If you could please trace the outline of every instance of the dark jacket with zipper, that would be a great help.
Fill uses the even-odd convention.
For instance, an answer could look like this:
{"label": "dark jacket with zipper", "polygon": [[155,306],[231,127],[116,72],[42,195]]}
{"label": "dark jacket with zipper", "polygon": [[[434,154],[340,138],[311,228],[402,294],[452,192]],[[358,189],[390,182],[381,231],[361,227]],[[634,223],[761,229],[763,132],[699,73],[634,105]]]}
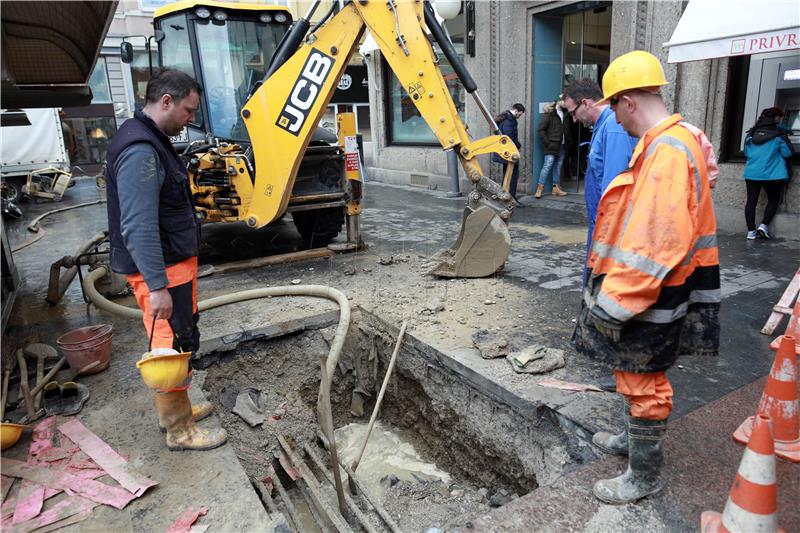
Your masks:
{"label": "dark jacket with zipper", "polygon": [[[107,152],[107,205],[111,251],[111,267],[113,271],[124,274],[142,272],[151,292],[167,285],[163,267],[199,255],[199,224],[196,218],[186,168],[164,132],[144,113],[137,111],[132,119],[127,120],[114,136]],[[136,148],[149,145],[156,152],[157,160],[152,168],[141,169],[135,174],[117,175],[119,159],[123,159]],[[141,234],[157,234],[160,242],[161,255],[139,251],[137,245]],[[157,211],[153,209],[154,216],[131,219],[126,212],[144,204],[152,208],[149,203],[158,202]],[[125,198],[120,198],[120,188],[125,190]],[[157,169],[163,181],[153,175]]]}
{"label": "dark jacket with zipper", "polygon": [[[517,119],[511,111],[505,111],[501,116],[495,118],[502,118],[502,120],[497,121],[499,130],[501,134],[508,136],[515,145],[519,151],[521,144],[518,137],[518,123]],[[507,162],[496,154],[492,154],[492,161],[503,164]]]}
{"label": "dark jacket with zipper", "polygon": [[538,131],[543,144],[543,153],[546,155],[555,155],[559,154],[565,133],[565,126],[564,121],[559,117],[554,105],[549,110],[542,114],[540,124]]}

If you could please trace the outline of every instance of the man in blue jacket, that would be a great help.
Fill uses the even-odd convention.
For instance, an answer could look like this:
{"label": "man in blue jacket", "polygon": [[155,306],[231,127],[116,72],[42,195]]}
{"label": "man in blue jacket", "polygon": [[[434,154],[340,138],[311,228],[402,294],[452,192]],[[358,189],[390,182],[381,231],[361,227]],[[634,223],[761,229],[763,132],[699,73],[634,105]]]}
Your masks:
{"label": "man in blue jacket", "polygon": [[[602,89],[593,79],[585,78],[574,82],[564,91],[564,100],[567,112],[575,122],[580,122],[584,127],[593,128],[586,170],[584,191],[588,221],[587,244],[587,260],[594,230],[598,206],[603,193],[612,180],[627,168],[638,139],[629,135],[618,122],[615,113],[608,104],[596,105],[603,97]],[[611,391],[616,390],[615,380],[610,378],[599,383],[600,388]],[[586,269],[584,269],[583,284],[586,284]]]}
{"label": "man in blue jacket", "polygon": [[[525,107],[520,103],[514,103],[510,109],[498,115],[495,119],[498,125],[501,134],[508,136],[519,150],[521,146],[518,135],[518,120],[525,112]],[[510,181],[509,190],[516,202],[520,203],[517,199],[516,194],[519,172],[520,161],[514,167]],[[503,174],[504,176],[508,163],[497,154],[493,154],[492,161],[503,164]]]}
{"label": "man in blue jacket", "polygon": [[588,128],[592,128],[592,134],[585,178],[585,194],[588,221],[587,254],[588,259],[588,247],[592,240],[598,205],[603,192],[615,177],[627,168],[638,139],[629,135],[617,121],[615,113],[608,104],[596,105],[603,97],[602,88],[593,80],[585,78],[574,82],[565,90],[564,100],[567,112],[575,122],[579,122]]}

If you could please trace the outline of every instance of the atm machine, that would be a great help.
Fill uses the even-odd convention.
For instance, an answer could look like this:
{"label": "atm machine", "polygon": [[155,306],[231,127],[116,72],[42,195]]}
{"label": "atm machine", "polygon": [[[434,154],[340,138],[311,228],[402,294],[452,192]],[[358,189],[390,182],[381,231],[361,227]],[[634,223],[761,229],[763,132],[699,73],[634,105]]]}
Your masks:
{"label": "atm machine", "polygon": [[800,57],[796,50],[754,55],[751,58],[740,148],[743,149],[745,133],[756,121],[761,110],[770,107],[778,107],[784,111],[784,118],[783,125],[792,129],[790,140],[796,153],[800,153]]}

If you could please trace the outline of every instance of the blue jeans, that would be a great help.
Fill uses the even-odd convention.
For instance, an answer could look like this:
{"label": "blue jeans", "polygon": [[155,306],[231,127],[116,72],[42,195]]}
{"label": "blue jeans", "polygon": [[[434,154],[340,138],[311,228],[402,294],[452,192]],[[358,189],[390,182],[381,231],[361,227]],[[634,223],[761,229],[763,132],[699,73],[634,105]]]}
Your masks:
{"label": "blue jeans", "polygon": [[544,162],[538,179],[537,186],[546,182],[549,174],[552,170],[552,181],[553,185],[557,185],[559,183],[561,171],[565,158],[565,149],[564,144],[562,144],[558,155],[550,154],[546,154],[544,157]]}

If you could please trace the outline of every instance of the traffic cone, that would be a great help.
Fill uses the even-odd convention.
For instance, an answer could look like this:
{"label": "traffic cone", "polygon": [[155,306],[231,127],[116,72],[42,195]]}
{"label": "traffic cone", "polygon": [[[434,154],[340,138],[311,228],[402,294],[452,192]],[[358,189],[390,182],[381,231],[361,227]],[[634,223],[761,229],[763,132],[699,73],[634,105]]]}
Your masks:
{"label": "traffic cone", "polygon": [[[775,456],[794,462],[800,462],[800,414],[798,413],[797,356],[795,352],[795,337],[787,334],[783,336],[780,348],[777,353],[756,413],[768,416],[774,421],[772,426],[775,443]],[[734,441],[746,444],[750,438],[754,417],[748,417],[733,434]]]}
{"label": "traffic cone", "polygon": [[[786,334],[795,336],[795,353],[800,355],[800,299],[796,303],[785,332]],[[778,351],[784,335],[780,335],[770,343],[770,348],[774,351]]]}
{"label": "traffic cone", "polygon": [[756,418],[751,438],[746,448],[722,514],[712,511],[704,511],[701,515],[701,533],[754,532],[772,532],[785,533],[778,528],[777,509],[777,490],[774,445],[771,433],[771,422],[769,417],[759,414]]}

